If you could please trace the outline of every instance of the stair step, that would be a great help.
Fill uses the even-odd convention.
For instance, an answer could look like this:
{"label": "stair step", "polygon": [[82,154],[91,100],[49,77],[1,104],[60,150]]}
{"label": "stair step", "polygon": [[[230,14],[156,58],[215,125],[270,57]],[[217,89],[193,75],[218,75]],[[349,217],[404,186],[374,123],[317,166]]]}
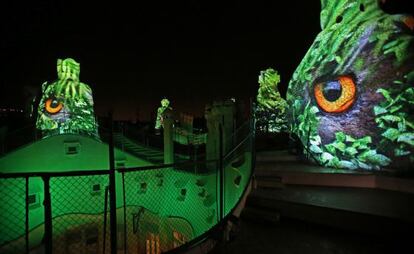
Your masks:
{"label": "stair step", "polygon": [[162,155],[145,155],[145,157],[150,158],[163,158],[165,157],[161,154]]}
{"label": "stair step", "polygon": [[285,150],[281,150],[279,151],[266,151],[258,152],[256,156],[256,161],[259,162],[283,162],[296,161],[298,160],[298,156],[290,153],[289,151]]}
{"label": "stair step", "polygon": [[[410,206],[414,200],[414,195],[410,193],[369,188],[363,186],[375,186],[375,179],[372,175],[352,172],[342,172],[338,170],[332,171],[328,168],[324,168],[313,165],[287,162],[269,162],[258,162],[255,173],[256,183],[259,188],[252,191],[247,200],[246,207],[265,210],[272,210],[284,217],[302,220],[314,223],[351,230],[376,234],[384,233],[391,234],[402,232],[408,232],[414,226],[414,206]],[[278,186],[283,181],[286,186],[279,188],[267,187],[273,185]]]}
{"label": "stair step", "polygon": [[134,152],[143,153],[147,152],[146,151],[142,149],[133,148],[129,149],[133,151]]}
{"label": "stair step", "polygon": [[130,147],[129,149],[136,151],[147,152],[147,150],[145,149],[140,148],[136,147]]}
{"label": "stair step", "polygon": [[145,157],[150,158],[161,158],[165,157],[161,154],[159,155],[145,155]]}
{"label": "stair step", "polygon": [[285,186],[283,183],[281,178],[273,177],[256,177],[256,187],[259,188],[264,188],[281,189],[285,187]]}
{"label": "stair step", "polygon": [[146,154],[163,154],[163,153],[156,151],[145,151]]}
{"label": "stair step", "polygon": [[285,185],[281,182],[269,181],[263,180],[259,180],[256,185],[258,189],[259,188],[265,188],[280,189],[285,188]]}
{"label": "stair step", "polygon": [[122,145],[126,147],[136,147],[136,145],[128,143],[123,142]]}
{"label": "stair step", "polygon": [[250,219],[255,221],[260,220],[264,221],[262,222],[278,223],[280,219],[280,215],[277,211],[273,210],[268,210],[255,207],[252,207],[248,206],[244,208],[242,213],[241,216],[243,219]]}

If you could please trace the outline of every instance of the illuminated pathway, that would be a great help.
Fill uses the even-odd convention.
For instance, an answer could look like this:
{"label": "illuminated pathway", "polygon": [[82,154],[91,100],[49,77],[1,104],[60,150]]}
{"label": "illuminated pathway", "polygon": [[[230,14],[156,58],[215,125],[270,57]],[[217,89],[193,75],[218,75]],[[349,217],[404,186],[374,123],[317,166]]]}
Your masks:
{"label": "illuminated pathway", "polygon": [[[119,132],[114,132],[114,142],[116,147],[140,158],[142,158],[152,163],[157,164],[162,164],[164,161],[164,156],[163,151],[140,144],[125,136]],[[175,162],[180,162],[188,160],[188,156],[181,155],[175,154]]]}

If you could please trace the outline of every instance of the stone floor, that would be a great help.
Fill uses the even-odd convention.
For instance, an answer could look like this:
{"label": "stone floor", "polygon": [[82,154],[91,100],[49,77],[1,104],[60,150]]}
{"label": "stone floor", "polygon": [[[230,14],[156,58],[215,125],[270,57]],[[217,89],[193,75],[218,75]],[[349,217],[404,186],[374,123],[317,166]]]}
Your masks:
{"label": "stone floor", "polygon": [[395,239],[391,236],[377,237],[320,226],[296,220],[281,218],[280,222],[276,224],[266,223],[243,219],[241,220],[238,232],[235,238],[229,243],[217,246],[211,253],[218,254],[224,253],[228,254],[237,253],[252,253],[256,254],[263,253],[280,253],[299,254],[310,253],[333,254],[364,253],[362,254],[399,253],[414,253],[412,243],[408,242],[409,235],[406,239]]}

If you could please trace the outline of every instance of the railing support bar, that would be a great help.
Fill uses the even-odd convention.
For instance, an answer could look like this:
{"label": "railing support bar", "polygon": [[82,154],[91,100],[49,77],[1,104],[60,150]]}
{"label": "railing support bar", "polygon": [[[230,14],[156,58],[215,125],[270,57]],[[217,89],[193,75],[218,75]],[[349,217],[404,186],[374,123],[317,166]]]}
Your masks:
{"label": "railing support bar", "polygon": [[29,177],[26,177],[25,180],[25,241],[26,253],[29,254]]}
{"label": "railing support bar", "polygon": [[223,158],[224,160],[223,149],[223,128],[221,124],[219,124],[219,176],[220,174],[219,181],[219,186],[220,194],[219,200],[220,208],[220,223],[224,216],[224,165]]}
{"label": "railing support bar", "polygon": [[44,236],[45,254],[52,254],[53,247],[52,238],[53,234],[52,233],[52,217],[50,187],[50,177],[46,176],[43,177],[44,185],[44,219],[45,223]]}
{"label": "railing support bar", "polygon": [[110,126],[109,149],[109,180],[110,214],[110,226],[111,254],[117,254],[117,223],[116,218],[117,220],[116,209],[116,200],[115,177],[115,168],[114,153],[113,130],[113,124],[112,113],[110,113]]}

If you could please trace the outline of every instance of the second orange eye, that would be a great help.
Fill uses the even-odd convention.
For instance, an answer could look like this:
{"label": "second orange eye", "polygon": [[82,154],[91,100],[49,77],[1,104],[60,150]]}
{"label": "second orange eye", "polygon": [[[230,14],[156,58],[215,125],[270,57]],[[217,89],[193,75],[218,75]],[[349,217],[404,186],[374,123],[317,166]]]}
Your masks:
{"label": "second orange eye", "polygon": [[314,95],[317,103],[320,108],[324,111],[330,113],[339,113],[343,112],[348,109],[352,105],[355,100],[356,96],[356,86],[353,80],[350,76],[340,76],[337,80],[326,82],[316,84],[314,88]]}
{"label": "second orange eye", "polygon": [[45,103],[45,108],[47,112],[51,114],[55,114],[59,112],[63,107],[63,104],[56,99],[54,98],[49,98],[51,99],[47,99]]}

